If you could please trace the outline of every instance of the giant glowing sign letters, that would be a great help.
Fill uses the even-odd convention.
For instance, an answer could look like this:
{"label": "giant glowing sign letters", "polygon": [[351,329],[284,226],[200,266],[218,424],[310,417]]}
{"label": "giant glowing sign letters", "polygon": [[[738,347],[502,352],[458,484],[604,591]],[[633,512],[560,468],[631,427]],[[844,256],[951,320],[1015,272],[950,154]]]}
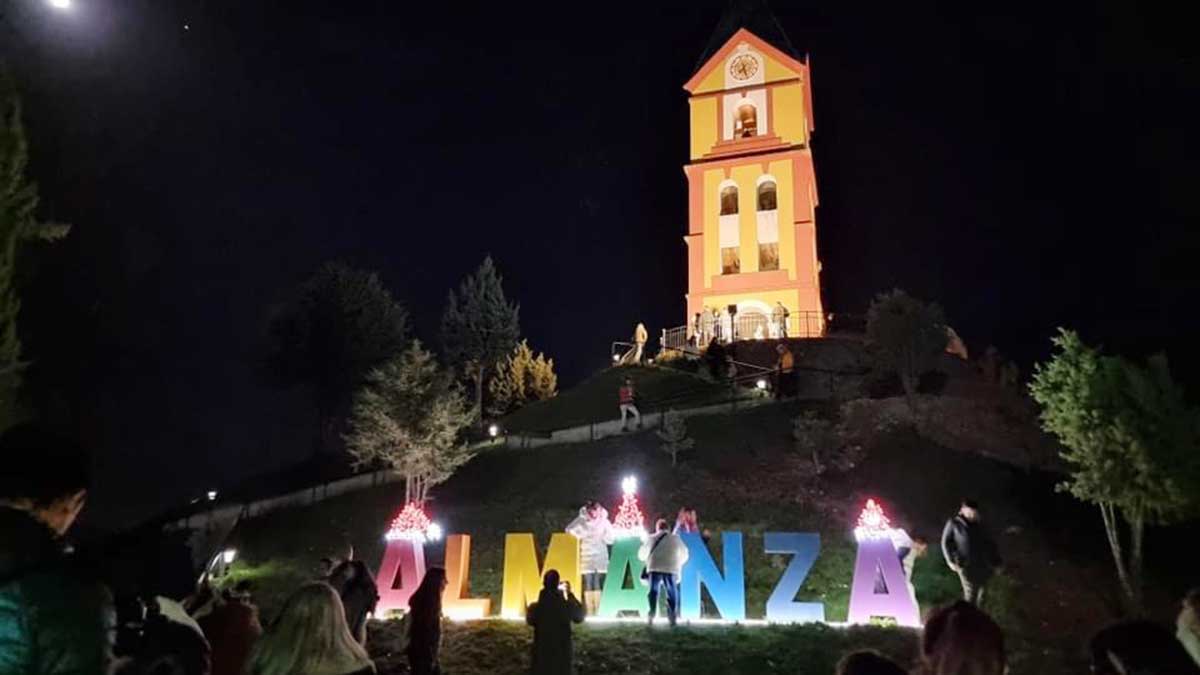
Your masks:
{"label": "giant glowing sign letters", "polygon": [[764,548],[766,554],[791,554],[792,558],[766,604],[766,619],[775,622],[825,622],[824,604],[817,602],[796,602],[795,598],[817,558],[820,547],[819,535],[814,533],[769,532],[764,534]]}
{"label": "giant glowing sign letters", "polygon": [[[893,529],[879,505],[869,499],[854,532],[859,543],[851,587],[848,616],[849,623],[868,623],[877,617],[892,618],[902,626],[920,626],[919,612],[891,537],[901,532]],[[721,533],[722,561],[719,566],[698,533],[680,534],[690,556],[681,573],[680,616],[686,620],[700,619],[702,588],[707,588],[723,621],[747,620],[743,535],[739,532]],[[532,533],[507,533],[505,539],[501,616],[522,619],[527,605],[538,598],[544,573],[553,568],[580,593],[580,546],[577,538],[567,533],[553,533],[541,565]],[[792,556],[766,603],[766,620],[776,623],[825,622],[824,603],[795,601],[820,552],[820,539],[817,533],[767,532],[763,536],[764,553]],[[376,615],[383,617],[396,610],[407,610],[408,600],[426,571],[424,544],[430,529],[411,505],[394,521],[377,580],[380,597]],[[645,565],[636,557],[643,541],[640,537],[624,537],[614,542],[598,611],[599,617],[612,618],[627,613],[646,616],[648,587],[640,578]],[[442,598],[446,614],[455,620],[487,617],[492,604],[488,598],[469,598],[471,536],[457,533],[447,539],[445,553],[447,587]]]}
{"label": "giant glowing sign letters", "polygon": [[501,608],[501,615],[512,618],[524,618],[526,606],[535,602],[542,588],[542,578],[545,572],[551,569],[558,570],[561,580],[571,582],[573,591],[581,592],[580,551],[578,540],[573,535],[565,533],[553,533],[542,567],[538,565],[533,535],[529,533],[508,533],[505,538],[504,567]]}
{"label": "giant glowing sign letters", "polygon": [[[614,542],[598,612],[599,616],[609,618],[616,617],[621,611],[634,611],[644,616],[648,609],[647,595],[650,588],[640,578],[645,565],[637,557],[642,542],[636,538],[623,538]],[[626,588],[625,582],[627,570],[632,580],[632,587]]]}
{"label": "giant glowing sign letters", "polygon": [[725,572],[723,576],[698,533],[686,533],[680,534],[689,551],[688,561],[684,566],[681,577],[682,604],[680,616],[685,619],[700,619],[701,601],[701,584],[707,587],[721,617],[728,620],[740,621],[746,619],[746,612],[742,534],[738,532],[724,532],[722,537]]}
{"label": "giant glowing sign letters", "polygon": [[375,612],[377,617],[386,617],[390,612],[407,610],[409,599],[418,586],[426,571],[423,543],[411,538],[398,538],[388,540],[384,555],[376,580],[379,597]]}
{"label": "giant glowing sign letters", "polygon": [[446,538],[445,567],[447,583],[443,596],[443,610],[446,616],[457,619],[480,619],[488,615],[492,600],[485,598],[463,598],[469,591],[469,570],[471,539],[469,535],[457,534]]}

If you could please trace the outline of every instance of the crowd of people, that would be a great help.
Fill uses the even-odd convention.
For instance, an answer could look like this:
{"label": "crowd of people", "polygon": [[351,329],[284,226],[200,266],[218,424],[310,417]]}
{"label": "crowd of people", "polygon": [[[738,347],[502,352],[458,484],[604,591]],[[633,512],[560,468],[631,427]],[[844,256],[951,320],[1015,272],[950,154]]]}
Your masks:
{"label": "crowd of people", "polygon": [[[33,426],[21,425],[0,434],[0,454],[8,459],[0,478],[0,675],[67,675],[98,673],[141,675],[363,675],[376,671],[366,650],[367,624],[378,598],[370,567],[353,558],[353,551],[328,560],[286,600],[271,621],[262,623],[248,583],[240,582],[218,593],[206,585],[180,602],[158,595],[145,601],[116,603],[107,588],[66,546],[64,537],[86,504],[90,461],[78,445]],[[873,675],[911,672],[920,675],[1002,675],[1008,666],[1003,631],[981,607],[987,583],[1002,562],[975,503],[966,500],[945,526],[941,542],[945,559],[962,580],[963,599],[928,613],[915,670],[906,669],[878,652],[860,651],[845,655],[836,668],[840,675]],[[580,539],[585,603],[555,569],[546,571],[538,599],[527,608],[526,621],[533,628],[532,671],[536,675],[573,673],[572,625],[597,612],[614,532],[605,509],[595,501],[587,503],[566,529]],[[1174,634],[1154,622],[1139,620],[1116,623],[1096,633],[1089,643],[1092,671],[1104,675],[1200,675],[1200,589],[1185,596]],[[646,617],[653,623],[661,599],[665,600],[668,623],[674,627],[679,615],[679,580],[689,552],[680,534],[695,533],[708,540],[693,508],[682,508],[672,527],[661,517],[638,551],[648,588]],[[411,597],[403,631],[410,672],[416,675],[440,674],[445,570],[430,566]],[[895,542],[907,575],[923,547],[923,540],[903,534]]]}

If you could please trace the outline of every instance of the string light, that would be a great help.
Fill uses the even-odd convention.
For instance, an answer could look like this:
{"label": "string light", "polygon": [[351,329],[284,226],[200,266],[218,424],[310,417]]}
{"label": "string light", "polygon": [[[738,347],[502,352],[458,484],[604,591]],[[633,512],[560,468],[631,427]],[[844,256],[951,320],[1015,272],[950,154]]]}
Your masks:
{"label": "string light", "polygon": [[613,524],[619,538],[633,537],[644,538],[646,534],[644,523],[644,517],[637,501],[637,494],[638,482],[635,476],[625,476],[621,484],[623,495],[622,503],[619,507]]}
{"label": "string light", "polygon": [[874,499],[868,499],[865,506],[858,519],[857,525],[854,530],[855,540],[860,542],[871,539],[887,539],[891,537],[891,524],[889,519]]}
{"label": "string light", "polygon": [[442,531],[440,526],[432,522],[416,502],[409,502],[393,521],[385,536],[386,541],[394,541],[407,539],[423,543],[428,540],[435,540],[440,539]]}

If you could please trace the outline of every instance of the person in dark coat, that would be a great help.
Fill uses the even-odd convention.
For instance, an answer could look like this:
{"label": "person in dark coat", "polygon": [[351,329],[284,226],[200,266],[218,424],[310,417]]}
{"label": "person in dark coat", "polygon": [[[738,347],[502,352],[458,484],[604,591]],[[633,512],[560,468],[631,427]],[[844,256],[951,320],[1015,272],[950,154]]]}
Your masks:
{"label": "person in dark coat", "polygon": [[369,567],[362,560],[348,560],[338,565],[330,575],[329,584],[337,590],[345,608],[347,622],[352,634],[359,643],[365,645],[367,617],[374,612],[379,597],[376,582]]}
{"label": "person in dark coat", "polygon": [[963,500],[958,513],[946,522],[942,538],[942,547],[945,560],[948,566],[960,576],[965,601],[978,606],[982,603],[986,584],[1002,564],[995,542],[981,521],[978,505],[970,500]]}
{"label": "person in dark coat", "polygon": [[211,612],[197,620],[212,649],[212,675],[241,675],[247,663],[254,644],[263,632],[259,617],[259,609],[252,603],[247,582],[240,582]]}
{"label": "person in dark coat", "polygon": [[22,424],[0,435],[0,457],[4,457],[4,466],[0,473],[0,674],[45,675],[108,672],[112,662],[112,648],[116,633],[115,613],[108,590],[85,573],[67,553],[62,539],[84,507],[90,463],[86,452],[76,444],[32,425]]}
{"label": "person in dark coat", "polygon": [[584,607],[571,591],[569,583],[564,582],[560,585],[559,571],[553,569],[546,572],[538,601],[528,606],[526,619],[528,624],[534,628],[531,675],[569,675],[574,673],[572,623],[581,623],[584,618]]}
{"label": "person in dark coat", "polygon": [[447,583],[445,569],[438,567],[431,567],[427,572],[409,600],[408,626],[406,651],[412,675],[440,675],[439,654],[441,641],[442,595]]}

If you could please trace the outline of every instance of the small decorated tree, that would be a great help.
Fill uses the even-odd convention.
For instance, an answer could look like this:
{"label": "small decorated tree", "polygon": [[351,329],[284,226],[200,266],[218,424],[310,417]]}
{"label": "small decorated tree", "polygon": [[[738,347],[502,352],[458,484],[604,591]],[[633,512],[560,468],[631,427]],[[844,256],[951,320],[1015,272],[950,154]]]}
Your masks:
{"label": "small decorated tree", "polygon": [[646,535],[645,520],[637,499],[637,478],[628,475],[622,482],[623,497],[614,520],[614,527],[618,538],[640,538]]}
{"label": "small decorated tree", "polygon": [[679,452],[691,449],[694,445],[694,439],[688,437],[687,427],[685,418],[674,410],[669,410],[664,413],[662,428],[655,433],[662,442],[660,448],[671,456],[673,467],[677,465],[677,456]]}

